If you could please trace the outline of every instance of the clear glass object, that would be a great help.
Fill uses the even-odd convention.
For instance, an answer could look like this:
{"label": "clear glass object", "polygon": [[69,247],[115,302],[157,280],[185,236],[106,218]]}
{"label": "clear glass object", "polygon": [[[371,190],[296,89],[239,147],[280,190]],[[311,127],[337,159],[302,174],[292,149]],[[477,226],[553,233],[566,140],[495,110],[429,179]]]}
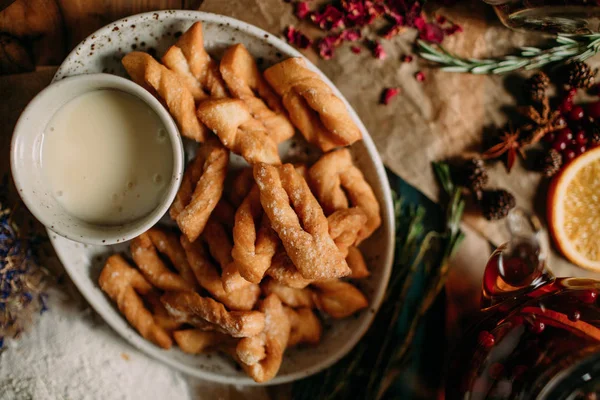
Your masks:
{"label": "clear glass object", "polygon": [[587,34],[600,32],[600,0],[483,0],[487,3],[492,5],[503,24],[513,29],[531,31],[540,31],[553,34]]}
{"label": "clear glass object", "polygon": [[446,382],[446,400],[510,399],[600,399],[600,307],[598,301],[600,293],[600,281],[574,278],[556,278],[546,267],[544,240],[538,220],[518,210],[509,214],[508,224],[512,234],[512,240],[496,250],[487,263],[482,284],[481,313],[451,355]]}

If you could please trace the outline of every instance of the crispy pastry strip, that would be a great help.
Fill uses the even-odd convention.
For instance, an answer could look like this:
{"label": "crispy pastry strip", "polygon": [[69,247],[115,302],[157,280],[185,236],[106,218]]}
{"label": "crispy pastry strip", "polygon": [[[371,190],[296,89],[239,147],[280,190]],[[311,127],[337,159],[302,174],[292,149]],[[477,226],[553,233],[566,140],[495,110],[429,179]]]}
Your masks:
{"label": "crispy pastry strip", "polygon": [[265,313],[257,311],[227,311],[222,304],[210,298],[202,297],[196,293],[190,292],[167,292],[160,298],[170,315],[177,319],[193,325],[199,325],[201,328],[206,326],[206,322],[210,323],[219,331],[234,337],[247,337],[254,336],[262,332],[265,327]]}
{"label": "crispy pastry strip", "polygon": [[253,164],[260,162],[271,164],[280,164],[277,144],[269,135],[263,124],[252,116],[248,107],[242,100],[225,98],[207,100],[198,105],[197,115],[200,120],[219,137],[224,146],[233,152],[242,156],[248,163]]}
{"label": "crispy pastry strip", "polygon": [[267,69],[264,73],[266,79],[280,96],[292,122],[301,132],[309,143],[319,146],[321,150],[325,152],[341,146],[347,146],[362,138],[361,132],[352,119],[343,101],[333,94],[332,90],[317,74],[307,67],[305,61],[300,58],[289,58]]}
{"label": "crispy pastry strip", "polygon": [[[202,25],[201,22],[196,22],[189,28],[167,52],[164,56],[162,60],[165,65],[171,69],[177,72],[180,76],[184,77],[187,84],[195,87],[199,90],[203,90],[213,98],[227,97],[227,92],[225,84],[221,76],[217,65],[206,51],[204,46]],[[190,78],[195,78],[197,84],[192,82]]]}
{"label": "crispy pastry strip", "polygon": [[312,308],[315,306],[312,297],[312,291],[308,288],[299,289],[290,287],[271,279],[264,279],[261,283],[261,289],[264,296],[267,296],[271,294],[276,294],[284,304],[290,307],[295,308],[305,307]]}
{"label": "crispy pastry strip", "polygon": [[331,279],[347,275],[351,272],[346,263],[343,256],[337,248],[328,231],[328,223],[319,204],[311,192],[304,178],[295,170],[293,165],[287,164],[278,167],[260,163],[254,166],[254,176],[260,191],[260,200],[264,210],[269,218],[272,227],[278,234],[288,255],[304,278],[309,279]]}
{"label": "crispy pastry strip", "polygon": [[220,72],[227,85],[232,96],[245,102],[253,116],[264,125],[270,137],[277,143],[281,143],[294,135],[294,128],[289,120],[279,97],[268,84],[259,70],[254,59],[243,44],[236,44],[226,50],[220,62]]}
{"label": "crispy pastry strip", "polygon": [[131,267],[120,255],[116,254],[109,257],[99,277],[99,283],[100,287],[111,299],[117,303],[118,308],[132,326],[146,339],[165,349],[169,349],[172,345],[172,341],[168,334],[154,319],[152,315],[144,306],[143,302],[138,293],[142,295],[150,293],[153,289],[146,279],[135,269]]}
{"label": "crispy pastry strip", "polygon": [[207,223],[203,237],[207,244],[211,255],[218,262],[221,267],[223,287],[227,293],[242,289],[252,284],[241,276],[237,266],[232,257],[232,243],[223,225],[211,217]]}
{"label": "crispy pastry strip", "polygon": [[242,277],[247,280],[254,283],[260,283],[266,271],[271,265],[271,261],[279,244],[279,239],[277,235],[273,230],[268,219],[264,213],[260,201],[260,193],[258,188],[255,184],[238,209],[235,216],[235,224],[233,228],[233,239],[234,243],[231,254],[239,272]]}
{"label": "crispy pastry strip", "polygon": [[[175,219],[181,231],[187,236],[190,241],[195,241],[202,232],[211,214],[221,197],[229,159],[229,152],[216,140],[209,140],[198,148],[196,159],[188,168],[193,170],[188,176],[184,176],[184,181],[188,179],[193,180],[197,174],[198,164],[202,165],[200,176],[190,197],[189,192],[189,186],[186,182],[182,182],[182,186],[178,192],[177,197],[170,211],[171,217]],[[181,211],[181,203],[186,205]]]}
{"label": "crispy pastry strip", "polygon": [[356,287],[349,283],[339,280],[332,280],[328,281],[313,282],[312,286],[314,290],[314,300],[318,309],[337,319],[345,318],[368,306],[368,301],[364,295]]}
{"label": "crispy pastry strip", "polygon": [[285,251],[285,249],[281,246],[274,255],[271,265],[266,272],[266,275],[270,276],[276,281],[291,288],[302,289],[308,286],[312,281],[312,280],[304,278],[295,266]]}
{"label": "crispy pastry strip", "polygon": [[355,279],[361,279],[369,276],[370,274],[363,256],[360,250],[356,247],[348,247],[348,254],[346,260],[352,272],[349,277]]}
{"label": "crispy pastry strip", "polygon": [[217,300],[225,305],[228,309],[238,311],[247,311],[252,310],[260,294],[260,290],[258,285],[252,284],[237,290],[227,293],[223,286],[221,278],[217,269],[211,262],[207,254],[201,241],[197,241],[192,243],[183,235],[181,238],[181,243],[186,253],[190,265],[200,285],[212,295]]}
{"label": "crispy pastry strip", "polygon": [[152,58],[149,54],[141,52],[131,52],[122,59],[122,63],[128,73],[134,81],[147,89],[152,93],[159,96],[166,104],[171,114],[174,118],[178,125],[182,135],[191,139],[202,142],[206,139],[208,132],[205,127],[201,125],[196,116],[194,99],[187,87],[179,78],[177,74],[162,65]]}
{"label": "crispy pastry strip", "polygon": [[149,282],[156,287],[162,290],[185,291],[190,291],[194,290],[194,281],[187,281],[181,276],[169,270],[159,256],[149,234],[146,232],[133,239],[130,243],[130,250],[135,263]]}
{"label": "crispy pastry strip", "polygon": [[170,333],[175,330],[180,328],[182,324],[181,322],[176,320],[170,316],[166,309],[160,300],[161,294],[157,290],[153,290],[147,294],[143,296],[143,300],[147,303],[153,315],[154,321],[161,327],[166,331]]}
{"label": "crispy pastry strip", "polygon": [[290,321],[291,327],[290,336],[288,342],[288,347],[292,347],[299,344],[318,344],[321,338],[323,329],[320,320],[310,308],[300,308],[295,310],[289,307],[283,307]]}
{"label": "crispy pastry strip", "polygon": [[173,332],[173,336],[176,343],[183,352],[191,354],[199,354],[211,349],[217,348],[234,346],[237,340],[230,336],[220,332],[214,331],[203,331],[199,329],[186,329]]}
{"label": "crispy pastry strip", "polygon": [[272,294],[263,301],[259,309],[265,316],[265,321],[264,332],[254,337],[245,338],[240,340],[236,348],[236,353],[242,367],[250,377],[251,377],[257,382],[265,382],[273,378],[277,373],[280,367],[290,334],[290,322],[288,317],[281,302],[277,296]]}
{"label": "crispy pastry strip", "polygon": [[362,209],[355,207],[351,208],[341,209],[333,213],[327,218],[329,227],[329,233],[338,248],[343,255],[347,256],[349,247],[354,245],[357,241],[359,232],[365,225],[367,218]]}
{"label": "crispy pastry strip", "polygon": [[340,149],[323,155],[309,170],[309,179],[316,196],[323,207],[324,212],[328,215],[341,208],[348,208],[349,200],[352,205],[361,209],[367,216],[366,223],[359,233],[357,244],[372,234],[381,224],[380,210],[379,203],[371,187],[366,181],[361,171],[353,163],[349,149]]}
{"label": "crispy pastry strip", "polygon": [[192,285],[194,290],[198,288],[198,283],[192,270],[188,262],[185,252],[180,243],[178,236],[173,232],[155,227],[148,229],[147,234],[159,253],[165,254],[172,264],[186,282]]}

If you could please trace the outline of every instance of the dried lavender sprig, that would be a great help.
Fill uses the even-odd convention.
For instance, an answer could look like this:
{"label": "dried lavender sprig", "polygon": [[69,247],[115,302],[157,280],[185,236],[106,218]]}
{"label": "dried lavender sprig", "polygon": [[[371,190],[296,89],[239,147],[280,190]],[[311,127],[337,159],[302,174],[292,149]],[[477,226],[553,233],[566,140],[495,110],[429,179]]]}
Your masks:
{"label": "dried lavender sprig", "polygon": [[464,58],[450,52],[440,45],[433,45],[421,40],[417,41],[419,56],[430,61],[440,64],[440,69],[449,72],[459,72],[477,74],[501,74],[522,69],[531,70],[553,63],[565,62],[572,59],[583,61],[596,54],[600,51],[600,34],[589,34],[591,35],[569,36],[556,35],[553,46],[546,49],[542,49],[535,47],[521,47],[517,55],[509,55],[497,58],[484,59]]}

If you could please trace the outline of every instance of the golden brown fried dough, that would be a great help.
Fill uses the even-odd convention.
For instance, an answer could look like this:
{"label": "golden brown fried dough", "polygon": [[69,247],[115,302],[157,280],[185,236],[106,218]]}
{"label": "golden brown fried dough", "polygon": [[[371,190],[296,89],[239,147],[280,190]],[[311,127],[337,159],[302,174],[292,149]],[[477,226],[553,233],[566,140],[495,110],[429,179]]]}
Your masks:
{"label": "golden brown fried dough", "polygon": [[239,206],[246,197],[254,185],[254,181],[253,172],[252,168],[242,168],[236,175],[231,185],[231,192],[229,197],[230,201],[235,207],[239,207]]}
{"label": "golden brown fried dough", "polygon": [[304,307],[313,308],[314,306],[312,291],[308,288],[299,289],[290,287],[278,282],[273,279],[264,279],[260,286],[265,297],[271,294],[276,294],[285,305],[294,308],[299,308]]}
{"label": "golden brown fried dough", "polygon": [[[187,85],[193,86],[202,90],[211,97],[216,98],[227,97],[227,92],[225,84],[220,74],[218,66],[206,51],[204,46],[202,25],[201,22],[196,22],[189,28],[167,52],[162,59],[166,66],[175,71],[183,77]],[[192,76],[196,80],[197,84],[191,80]]]}
{"label": "golden brown fried dough", "polygon": [[234,346],[237,340],[230,336],[220,332],[212,331],[204,331],[197,329],[187,329],[173,332],[173,336],[178,346],[183,352],[191,354],[199,354],[212,349],[219,348],[223,346]]}
{"label": "golden brown fried dough", "polygon": [[279,244],[279,239],[277,235],[273,230],[268,219],[264,213],[260,201],[260,193],[258,187],[254,186],[251,190],[238,209],[235,216],[235,224],[233,230],[233,238],[234,244],[231,254],[239,272],[242,277],[247,280],[254,283],[260,283],[266,271],[271,265],[271,261]]}
{"label": "golden brown fried dough", "polygon": [[222,304],[210,298],[202,297],[196,293],[190,292],[167,292],[160,298],[170,315],[178,320],[183,321],[192,325],[199,325],[200,328],[205,327],[207,322],[211,324],[219,331],[234,337],[249,337],[254,336],[262,332],[265,327],[265,316],[263,312],[255,311],[227,311]]}
{"label": "golden brown fried dough", "polygon": [[149,282],[156,287],[162,290],[185,291],[192,291],[195,287],[194,282],[188,282],[180,275],[171,271],[163,262],[159,256],[154,245],[150,239],[150,235],[146,232],[133,239],[130,243],[130,250],[134,261],[140,270]]}
{"label": "golden brown fried dough", "polygon": [[329,85],[322,80],[318,74],[308,68],[304,60],[300,58],[289,58],[267,69],[264,74],[266,79],[280,96],[292,122],[301,132],[308,142],[317,145],[322,151],[326,152],[341,146],[347,146],[362,138],[362,134],[351,117],[346,106],[343,101],[334,95]]}
{"label": "golden brown fried dough", "polygon": [[271,164],[280,164],[277,143],[268,134],[264,125],[252,116],[246,104],[239,99],[224,99],[205,100],[198,106],[197,115],[200,120],[219,137],[224,146],[233,152],[242,156],[248,163],[253,164],[260,162]]}
{"label": "golden brown fried dough", "polygon": [[[183,182],[176,199],[170,211],[171,217],[175,219],[182,232],[187,236],[190,241],[195,241],[202,232],[212,212],[217,205],[221,197],[229,159],[229,152],[216,140],[208,140],[198,148],[196,159],[190,167],[192,171],[189,175],[189,179],[193,179],[197,173],[197,163],[202,165],[200,176],[190,197],[189,197],[189,186]],[[181,203],[186,205],[181,211]]]}
{"label": "golden brown fried dough", "polygon": [[129,265],[120,255],[115,254],[109,257],[99,277],[99,286],[112,300],[116,302],[120,312],[124,315],[127,320],[144,338],[165,349],[169,349],[172,345],[172,341],[168,334],[154,319],[151,313],[145,308],[142,300],[138,294],[144,295],[149,293],[154,289],[140,273]]}
{"label": "golden brown fried dough", "polygon": [[346,260],[352,272],[349,277],[355,279],[361,279],[369,276],[370,274],[363,256],[360,250],[356,247],[348,247],[348,254]]}
{"label": "golden brown fried dough", "polygon": [[160,300],[161,294],[156,290],[154,290],[143,296],[143,300],[147,303],[153,315],[154,321],[161,327],[166,331],[170,333],[175,330],[180,328],[182,324],[181,322],[176,320],[170,316],[166,309]]}
{"label": "golden brown fried dough", "polygon": [[174,232],[159,228],[153,227],[147,231],[148,236],[158,251],[160,253],[164,254],[186,282],[193,286],[193,290],[197,290],[198,286],[195,276],[189,264],[184,250],[181,245],[178,237]]}
{"label": "golden brown fried dough", "polygon": [[251,377],[257,382],[265,382],[273,378],[277,373],[280,367],[290,334],[290,322],[279,299],[276,295],[269,295],[262,303],[259,309],[265,316],[265,321],[264,331],[255,337],[249,337],[240,340],[236,348],[236,353],[242,367],[250,377]]}
{"label": "golden brown fried dough", "polygon": [[260,201],[274,231],[278,234],[289,257],[305,279],[331,279],[348,275],[351,272],[344,259],[328,232],[328,223],[319,204],[311,192],[304,178],[295,170],[293,165],[287,164],[280,166],[273,166],[265,164],[256,164],[254,168],[254,177],[260,191]]}
{"label": "golden brown fried dough", "polygon": [[371,187],[366,181],[362,173],[353,163],[348,149],[341,149],[323,155],[309,170],[309,179],[312,187],[323,208],[324,212],[328,215],[339,209],[348,208],[349,202],[354,206],[359,208],[367,215],[367,222],[359,233],[357,244],[371,235],[381,224],[380,210],[379,203]]}
{"label": "golden brown fried dough", "polygon": [[281,143],[294,135],[294,128],[289,120],[279,97],[268,84],[260,72],[253,57],[242,44],[236,44],[227,49],[221,60],[220,71],[233,97],[244,101],[253,117],[264,125],[270,137],[277,143]]}
{"label": "golden brown fried dough", "polygon": [[309,344],[314,345],[319,343],[322,335],[322,325],[319,319],[310,308],[293,309],[288,307],[283,307],[290,321],[291,327],[290,336],[288,342],[288,347],[292,347],[299,344]]}
{"label": "golden brown fried dough", "polygon": [[200,241],[192,243],[183,235],[180,240],[185,251],[190,265],[200,285],[206,290],[218,301],[224,304],[228,309],[238,311],[247,311],[252,310],[260,294],[260,290],[258,285],[252,284],[237,290],[227,293],[224,288],[221,277],[217,269],[211,262],[204,248],[204,244]]}
{"label": "golden brown fried dough", "polygon": [[171,114],[174,118],[178,125],[182,135],[191,139],[202,142],[207,138],[208,132],[206,128],[200,124],[196,116],[194,99],[187,87],[179,78],[177,74],[162,65],[152,58],[149,54],[141,52],[131,52],[122,59],[122,63],[128,73],[135,82],[150,90],[154,95],[158,95],[166,104]]}
{"label": "golden brown fried dough", "polygon": [[345,318],[368,306],[368,301],[364,295],[354,286],[350,283],[339,280],[330,280],[332,281],[313,282],[312,287],[315,293],[314,300],[318,309],[337,319]]}
{"label": "golden brown fried dough", "polygon": [[266,274],[278,282],[292,288],[302,289],[309,285],[314,280],[305,279],[297,269],[285,251],[285,249],[281,246],[274,255],[271,265],[267,271]]}
{"label": "golden brown fried dough", "polygon": [[341,209],[333,213],[327,218],[329,227],[329,233],[338,248],[343,255],[347,256],[349,247],[357,243],[359,233],[363,228],[366,222],[367,218],[363,211],[360,208],[354,207],[352,208]]}

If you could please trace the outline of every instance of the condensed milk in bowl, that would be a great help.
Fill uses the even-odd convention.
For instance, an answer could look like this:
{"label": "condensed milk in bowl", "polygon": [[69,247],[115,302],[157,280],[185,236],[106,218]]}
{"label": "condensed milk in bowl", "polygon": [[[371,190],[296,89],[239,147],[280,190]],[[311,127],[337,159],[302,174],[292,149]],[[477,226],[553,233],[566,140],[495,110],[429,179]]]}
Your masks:
{"label": "condensed milk in bowl", "polygon": [[11,165],[14,181],[21,197],[33,215],[49,229],[66,238],[83,243],[106,245],[126,241],[143,232],[153,225],[166,213],[176,194],[183,171],[184,157],[181,139],[173,119],[159,101],[142,87],[126,79],[108,74],[90,74],[68,78],[51,85],[36,96],[23,112],[14,130],[11,152]]}

